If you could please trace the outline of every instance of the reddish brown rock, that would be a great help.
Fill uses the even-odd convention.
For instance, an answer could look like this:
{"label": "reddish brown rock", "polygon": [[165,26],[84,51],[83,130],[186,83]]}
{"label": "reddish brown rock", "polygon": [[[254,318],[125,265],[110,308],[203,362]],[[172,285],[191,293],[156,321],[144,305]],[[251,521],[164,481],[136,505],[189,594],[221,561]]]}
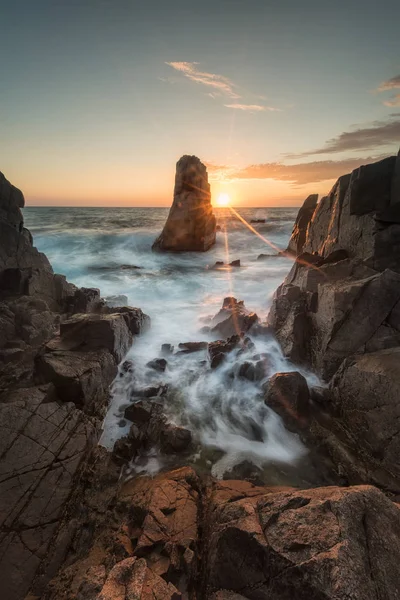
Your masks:
{"label": "reddish brown rock", "polygon": [[216,221],[212,210],[210,190],[206,168],[197,157],[185,155],[177,162],[175,179],[174,198],[164,229],[153,245],[153,249],[165,251],[206,251],[215,244],[216,236]]}

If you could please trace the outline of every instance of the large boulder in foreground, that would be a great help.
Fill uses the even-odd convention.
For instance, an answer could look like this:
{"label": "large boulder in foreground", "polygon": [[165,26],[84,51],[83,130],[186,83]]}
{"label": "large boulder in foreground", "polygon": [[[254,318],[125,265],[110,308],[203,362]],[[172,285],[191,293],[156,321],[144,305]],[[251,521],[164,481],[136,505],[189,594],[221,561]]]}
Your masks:
{"label": "large boulder in foreground", "polygon": [[207,251],[216,241],[216,220],[212,210],[210,188],[206,166],[195,156],[185,155],[177,162],[173,203],[170,210],[167,221],[162,232],[153,245],[153,250],[174,251]]}
{"label": "large boulder in foreground", "polygon": [[218,488],[211,499],[207,569],[209,594],[222,588],[231,590],[250,600],[355,600],[398,599],[400,592],[400,510],[374,487],[360,486],[347,489],[332,487],[264,494],[261,487],[252,491],[253,496],[236,494],[231,498],[222,495]]}

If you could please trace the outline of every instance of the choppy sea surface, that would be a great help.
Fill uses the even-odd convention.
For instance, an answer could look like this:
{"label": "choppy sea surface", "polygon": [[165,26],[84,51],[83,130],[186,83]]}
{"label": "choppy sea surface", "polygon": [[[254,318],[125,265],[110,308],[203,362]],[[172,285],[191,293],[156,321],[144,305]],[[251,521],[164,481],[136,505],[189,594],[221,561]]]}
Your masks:
{"label": "choppy sea surface", "polygon": [[[24,209],[25,224],[34,235],[34,244],[47,255],[55,271],[66,275],[68,280],[79,286],[100,288],[103,297],[122,294],[128,297],[129,305],[139,307],[152,318],[151,331],[136,339],[128,355],[135,363],[136,387],[166,382],[175,393],[166,400],[168,415],[171,421],[191,429],[202,450],[193,459],[217,476],[223,476],[245,460],[268,473],[271,481],[271,467],[279,469],[279,482],[293,482],[297,470],[303,478],[307,451],[297,436],[287,431],[280,418],[263,403],[260,384],[237,377],[236,357],[232,355],[220,368],[213,371],[204,367],[205,351],[172,358],[165,373],[156,374],[145,366],[148,361],[160,355],[161,344],[168,343],[176,346],[181,342],[216,339],[198,332],[209,317],[217,313],[225,296],[234,296],[263,319],[267,316],[274,292],[283,280],[293,263],[290,259],[276,255],[278,250],[286,248],[298,208],[236,208],[237,213],[252,226],[253,231],[227,208],[214,209],[221,232],[217,233],[217,244],[206,253],[153,253],[150,246],[162,229],[168,214],[168,208],[94,208],[28,207]],[[106,418],[102,443],[111,448],[116,439],[127,433],[130,424],[123,419],[124,406],[132,400],[132,382],[123,377],[115,380],[110,408]],[[271,336],[254,340],[257,348],[251,353],[269,353],[271,376],[274,372],[296,370],[296,366],[285,360],[277,343]],[[162,465],[163,459],[151,453],[136,464],[132,464],[132,471],[156,472]],[[241,268],[211,269],[217,260],[228,263],[240,258]],[[304,373],[312,384],[316,382],[311,375]],[[265,223],[249,223],[258,219],[265,219]],[[260,254],[272,255],[258,260]],[[251,355],[242,359],[252,360]]]}

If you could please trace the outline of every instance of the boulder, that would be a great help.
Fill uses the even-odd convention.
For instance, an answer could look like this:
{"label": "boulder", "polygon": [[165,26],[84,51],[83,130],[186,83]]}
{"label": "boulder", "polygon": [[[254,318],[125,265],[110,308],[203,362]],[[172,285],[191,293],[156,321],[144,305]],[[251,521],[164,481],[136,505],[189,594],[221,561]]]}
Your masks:
{"label": "boulder", "polygon": [[177,162],[173,203],[168,216],[167,221],[161,234],[153,244],[153,249],[161,251],[206,251],[215,244],[216,236],[216,221],[212,210],[210,190],[206,168],[197,157],[185,155]]}
{"label": "boulder", "polygon": [[159,359],[154,359],[150,361],[146,364],[147,367],[152,369],[156,371],[163,372],[165,371],[167,366],[167,362],[165,359],[161,358]]}
{"label": "boulder", "polygon": [[226,297],[223,301],[223,305],[219,312],[213,317],[211,324],[211,332],[224,338],[237,334],[242,335],[248,332],[251,328],[257,324],[259,320],[256,313],[248,311],[244,305],[244,301],[239,301],[233,297]]}
{"label": "boulder", "polygon": [[206,350],[208,347],[208,343],[206,342],[187,342],[185,343],[180,343],[179,345],[180,351],[177,353],[182,354],[187,354],[197,352],[202,350]]}
{"label": "boulder", "polygon": [[302,253],[306,239],[307,229],[312,217],[318,201],[318,194],[312,194],[307,197],[299,211],[295,223],[288,246],[287,251],[297,256]]}
{"label": "boulder", "polygon": [[254,488],[253,496],[243,493],[227,501],[216,492],[211,499],[207,567],[209,596],[221,589],[237,592],[249,600],[271,599],[322,600],[374,600],[378,597],[395,600],[399,594],[400,513],[399,508],[374,487],[360,486],[346,489],[333,487],[272,493],[272,489],[260,493],[260,488]]}
{"label": "boulder", "polygon": [[60,334],[61,338],[58,347],[62,349],[87,351],[85,350],[107,349],[114,357],[117,362],[120,362],[131,346],[133,338],[130,330],[123,315],[114,313],[107,315],[80,315],[76,315],[60,324]]}
{"label": "boulder", "polygon": [[287,428],[291,431],[297,432],[307,427],[310,414],[310,394],[306,380],[299,372],[288,372],[286,373],[277,373],[271,377],[267,383],[263,386],[265,404],[281,416]]}

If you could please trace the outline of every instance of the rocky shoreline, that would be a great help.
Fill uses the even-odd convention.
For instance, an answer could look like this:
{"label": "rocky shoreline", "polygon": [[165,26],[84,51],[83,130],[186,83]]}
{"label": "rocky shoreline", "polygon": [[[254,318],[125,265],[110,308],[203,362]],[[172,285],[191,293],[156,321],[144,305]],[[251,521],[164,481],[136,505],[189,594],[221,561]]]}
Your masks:
{"label": "rocky shoreline", "polygon": [[[157,385],[135,391],[135,400],[124,411],[132,425],[128,436],[117,443],[112,454],[97,445],[109,400],[109,387],[117,375],[135,380],[135,365],[123,359],[134,340],[150,326],[150,319],[139,308],[108,306],[96,289],[77,288],[53,272],[47,258],[33,247],[32,237],[22,224],[23,195],[0,174],[0,305],[1,539],[0,570],[4,600],[242,600],[375,600],[400,598],[399,428],[400,282],[399,155],[360,169],[339,179],[329,196],[317,203],[313,195],[299,212],[288,251],[298,258],[277,293],[266,324],[234,298],[226,298],[219,314],[206,326],[214,342],[182,342],[177,352],[184,356],[201,351],[208,353],[204,369],[220,369],[229,354],[236,353],[239,377],[261,382],[263,393],[262,402],[282,418],[288,430],[297,433],[312,451],[326,460],[333,485],[308,489],[259,485],[245,480],[219,481],[186,465],[153,477],[129,477],[125,467],[144,446],[156,444],[161,452],[181,464],[192,441],[192,431],[169,423],[163,405],[167,388]],[[301,373],[278,373],[270,377],[267,356],[252,356],[252,337],[274,332],[288,358],[315,371],[329,385],[310,389]],[[174,351],[165,345],[147,368],[161,374]]]}

